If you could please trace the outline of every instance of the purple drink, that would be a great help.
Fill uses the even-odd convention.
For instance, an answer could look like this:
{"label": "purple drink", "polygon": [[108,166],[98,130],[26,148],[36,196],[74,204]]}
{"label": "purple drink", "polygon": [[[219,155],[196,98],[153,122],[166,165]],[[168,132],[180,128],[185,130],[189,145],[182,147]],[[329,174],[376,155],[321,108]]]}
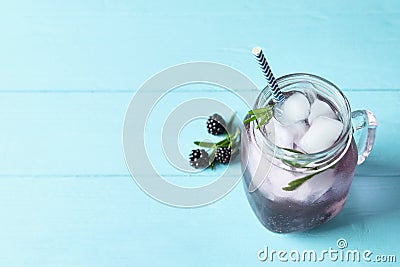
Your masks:
{"label": "purple drink", "polygon": [[[324,79],[309,74],[293,74],[278,79],[280,87],[286,97],[287,106],[275,107],[275,117],[258,129],[256,121],[246,124],[242,131],[241,156],[245,191],[251,207],[262,224],[268,229],[274,232],[283,233],[307,230],[324,223],[338,214],[344,205],[349,191],[357,161],[360,161],[359,155],[365,155],[365,147],[362,153],[358,151],[353,134],[353,129],[351,123],[351,111],[347,100],[338,88]],[[264,91],[258,98],[254,109],[275,105],[268,93]],[[374,135],[370,135],[368,144],[372,144]],[[371,131],[373,125],[367,121]]]}

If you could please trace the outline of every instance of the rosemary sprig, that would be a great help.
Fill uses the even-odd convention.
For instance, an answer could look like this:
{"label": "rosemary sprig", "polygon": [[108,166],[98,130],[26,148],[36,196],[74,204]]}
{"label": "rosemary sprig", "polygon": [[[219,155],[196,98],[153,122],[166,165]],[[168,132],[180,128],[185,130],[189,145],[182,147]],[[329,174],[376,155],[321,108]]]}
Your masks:
{"label": "rosemary sprig", "polygon": [[244,120],[243,123],[244,124],[250,123],[251,121],[258,120],[257,122],[257,126],[256,128],[258,129],[263,125],[269,122],[269,121],[273,116],[273,105],[269,105],[266,107],[248,111],[248,115],[250,115],[250,117]]}
{"label": "rosemary sprig", "polygon": [[194,141],[194,144],[205,148],[214,148],[215,144],[216,143],[206,142],[198,141]]}
{"label": "rosemary sprig", "polygon": [[279,148],[293,153],[300,154],[304,154],[304,153],[298,150],[288,148],[277,146]]}
{"label": "rosemary sprig", "polygon": [[320,171],[306,176],[292,181],[288,183],[288,186],[282,188],[283,190],[288,191],[292,191],[296,189],[302,185],[303,183],[312,178],[316,175],[322,172],[323,171]]}
{"label": "rosemary sprig", "polygon": [[[283,190],[288,191],[292,191],[296,189],[302,185],[303,183],[312,178],[316,175],[321,173],[326,170],[321,170],[321,171],[314,173],[311,174],[306,176],[292,181],[288,183],[288,186],[282,188]],[[337,163],[332,166],[327,169],[334,169],[337,165]],[[315,171],[317,167],[315,168],[310,168],[310,170],[314,169]]]}
{"label": "rosemary sprig", "polygon": [[281,159],[282,162],[293,167],[298,168],[306,168],[307,166],[310,162],[308,162],[301,164],[296,161],[292,161],[284,159]]}
{"label": "rosemary sprig", "polygon": [[239,149],[240,139],[240,131],[239,127],[236,127],[233,133],[233,126],[234,128],[233,121],[234,123],[235,114],[233,114],[230,119],[227,125],[226,130],[225,138],[215,143],[213,142],[194,141],[194,144],[201,147],[208,148],[210,153],[209,160],[209,165],[211,169],[214,169],[215,165],[215,164],[214,160],[217,149],[221,147],[226,147],[231,149],[231,158],[235,157]]}
{"label": "rosemary sprig", "polygon": [[194,144],[205,148],[210,148],[214,150],[218,148],[219,147],[226,147],[230,148],[233,147],[237,147],[238,145],[239,140],[238,140],[240,136],[240,132],[239,128],[236,128],[235,132],[231,137],[228,133],[224,136],[226,137],[220,141],[216,143],[211,142],[195,141],[194,140]]}
{"label": "rosemary sprig", "polygon": [[[272,105],[265,106],[267,107],[248,111],[249,117],[243,121],[243,125],[251,122],[257,120],[257,129],[259,129],[262,125],[267,124],[273,116],[274,106]],[[319,171],[289,182],[287,186],[282,188],[282,190],[289,191],[293,191],[300,187],[305,182],[324,171]],[[308,162],[300,164],[296,161],[287,160],[285,159],[281,159],[282,162],[293,167],[298,168],[306,168],[309,170],[318,170],[318,167],[308,167],[306,166],[312,162]],[[302,152],[294,149],[279,147],[281,149],[297,154],[306,154]],[[334,169],[335,166],[329,167]]]}

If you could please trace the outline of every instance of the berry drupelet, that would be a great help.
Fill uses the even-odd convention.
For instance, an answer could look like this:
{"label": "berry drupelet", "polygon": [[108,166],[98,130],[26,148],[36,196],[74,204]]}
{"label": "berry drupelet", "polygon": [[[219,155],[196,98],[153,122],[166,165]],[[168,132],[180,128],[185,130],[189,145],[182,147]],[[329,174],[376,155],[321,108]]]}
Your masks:
{"label": "berry drupelet", "polygon": [[203,149],[194,149],[196,150],[192,150],[191,154],[189,156],[189,162],[192,167],[197,168],[204,168],[208,167],[209,163],[209,156],[207,152]]}
{"label": "berry drupelet", "polygon": [[227,164],[230,162],[232,150],[230,147],[218,147],[215,154],[215,161],[219,163],[226,164]]}
{"label": "berry drupelet", "polygon": [[207,122],[207,127],[208,133],[209,133],[213,135],[218,135],[222,134],[226,132],[225,127],[226,127],[226,123],[224,119],[218,114],[213,114],[215,115],[210,116]]}

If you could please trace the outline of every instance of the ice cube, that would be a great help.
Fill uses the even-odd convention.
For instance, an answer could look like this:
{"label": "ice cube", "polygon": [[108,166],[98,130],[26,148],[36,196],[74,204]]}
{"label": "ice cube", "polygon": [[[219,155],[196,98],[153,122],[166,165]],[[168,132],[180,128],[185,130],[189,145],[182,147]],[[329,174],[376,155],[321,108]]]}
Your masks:
{"label": "ice cube", "polygon": [[316,201],[332,187],[335,181],[335,169],[327,169],[321,173],[316,175],[304,183],[299,188],[295,190],[297,194],[297,198],[303,197],[304,201],[311,203]]}
{"label": "ice cube", "polygon": [[285,126],[280,123],[274,118],[272,118],[266,126],[270,141],[276,145],[280,147],[289,148],[293,148],[294,139],[295,137],[290,130],[290,128]]}
{"label": "ice cube", "polygon": [[267,183],[267,175],[269,172],[272,165],[269,158],[264,154],[257,148],[249,146],[249,152],[250,158],[248,158],[247,167],[246,167],[250,175],[251,179],[249,186],[249,191],[252,192],[264,185],[264,183]]}
{"label": "ice cube", "polygon": [[306,184],[304,184],[296,190],[290,191],[283,190],[283,188],[288,186],[289,183],[295,180],[304,176],[305,175],[296,176],[292,173],[281,169],[273,165],[268,175],[264,184],[260,188],[269,199],[273,200],[286,199],[290,199],[297,202],[308,202],[313,192],[311,192],[311,187],[307,186],[308,187],[302,187]]}
{"label": "ice cube", "polygon": [[337,117],[335,113],[330,106],[326,102],[316,99],[311,106],[310,113],[308,117],[308,121],[311,125],[315,118],[322,116],[327,117],[333,119],[337,119]]}
{"label": "ice cube", "polygon": [[[316,175],[296,189],[292,191],[283,190],[283,188],[288,186],[289,183],[295,180],[306,176],[306,174],[299,174],[295,175],[291,172],[283,170],[275,165],[268,165],[268,171],[259,176],[252,181],[253,185],[251,185],[252,189],[256,185],[258,190],[259,190],[268,198],[272,200],[290,199],[297,202],[306,202],[311,203],[317,200],[332,187],[335,177],[333,169],[329,169],[320,174]],[[265,166],[259,166],[262,168]]]}
{"label": "ice cube", "polygon": [[293,141],[296,145],[298,143],[307,131],[309,128],[305,121],[300,121],[296,123],[288,126],[286,127],[288,127],[293,139]]}
{"label": "ice cube", "polygon": [[286,99],[282,106],[282,113],[283,111],[282,119],[282,123],[289,124],[290,124],[303,120],[305,120],[308,116],[310,112],[310,104],[306,96],[301,93],[297,92],[290,96]]}
{"label": "ice cube", "polygon": [[313,123],[305,134],[298,143],[297,145],[303,150],[307,153],[316,153],[322,151],[331,147],[341,134],[343,128],[343,124],[339,121],[326,117],[321,116],[314,119]]}
{"label": "ice cube", "polygon": [[295,144],[297,144],[307,131],[309,127],[305,121],[300,121],[290,125],[283,125],[278,121],[273,117],[267,125],[266,130],[268,135],[271,142],[280,147],[289,148],[293,149]]}
{"label": "ice cube", "polygon": [[292,173],[285,171],[276,166],[272,166],[267,176],[266,182],[259,188],[272,200],[276,200],[278,198],[289,198],[294,195],[294,191],[286,191],[281,188],[288,186],[289,181],[290,182],[296,179]]}

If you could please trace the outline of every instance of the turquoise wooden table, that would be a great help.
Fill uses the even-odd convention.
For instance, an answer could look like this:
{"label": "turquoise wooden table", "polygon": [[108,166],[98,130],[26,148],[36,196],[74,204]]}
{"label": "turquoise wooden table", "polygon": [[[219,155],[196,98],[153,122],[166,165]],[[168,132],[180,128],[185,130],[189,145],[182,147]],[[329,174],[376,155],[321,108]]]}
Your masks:
{"label": "turquoise wooden table", "polygon": [[[346,239],[349,249],[370,250],[375,255],[397,255],[397,263],[386,263],[390,266],[397,266],[400,259],[400,195],[399,138],[400,128],[399,110],[400,100],[400,3],[396,1],[284,1],[176,1],[45,1],[2,1],[0,5],[0,149],[0,266],[240,266],[287,265],[308,266],[309,262],[261,262],[256,255],[267,246],[271,249],[300,250],[337,248],[337,239]],[[380,124],[374,149],[367,161],[357,169],[348,201],[344,209],[335,219],[312,231],[285,235],[274,234],[264,229],[253,214],[245,197],[243,186],[239,184],[226,196],[213,204],[193,209],[174,208],[157,202],[140,190],[131,177],[125,164],[122,146],[122,126],[126,109],[135,92],[149,77],[170,66],[185,62],[198,61],[218,62],[239,70],[260,87],[265,83],[249,51],[256,45],[264,47],[276,76],[296,72],[314,73],[334,82],[346,93],[353,109],[367,108],[375,112]],[[201,183],[218,175],[219,171],[208,171],[201,177],[181,175],[168,167],[163,156],[155,154],[155,160],[160,163],[160,172],[176,183]],[[183,100],[204,95],[229,102],[229,92],[200,86],[173,91],[173,99]],[[181,138],[184,153],[191,151],[190,142],[203,134],[203,128]],[[354,266],[383,265],[375,262],[327,262],[323,264]],[[246,107],[238,106],[238,112],[245,113]]]}

